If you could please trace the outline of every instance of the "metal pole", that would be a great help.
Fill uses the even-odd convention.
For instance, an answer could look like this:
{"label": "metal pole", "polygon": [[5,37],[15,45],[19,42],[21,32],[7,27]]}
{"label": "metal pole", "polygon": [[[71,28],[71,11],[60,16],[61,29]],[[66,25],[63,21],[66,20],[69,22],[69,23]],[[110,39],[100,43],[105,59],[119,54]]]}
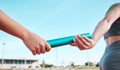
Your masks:
{"label": "metal pole", "polygon": [[2,53],[2,68],[4,68],[4,51],[6,43],[4,41],[2,48],[3,46]]}
{"label": "metal pole", "polygon": [[24,70],[27,66],[26,61],[26,56],[24,59]]}
{"label": "metal pole", "polygon": [[56,47],[56,67],[58,63],[58,49]]}
{"label": "metal pole", "polygon": [[87,50],[87,58],[88,66],[88,70],[89,70],[90,66],[89,59],[89,50]]}

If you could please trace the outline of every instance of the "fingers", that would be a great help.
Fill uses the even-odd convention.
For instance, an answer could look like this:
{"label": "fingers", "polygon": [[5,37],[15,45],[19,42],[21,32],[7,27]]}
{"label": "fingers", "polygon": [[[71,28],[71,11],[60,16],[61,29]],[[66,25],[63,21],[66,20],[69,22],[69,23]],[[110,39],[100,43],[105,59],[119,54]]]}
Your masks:
{"label": "fingers", "polygon": [[43,42],[41,42],[39,46],[41,48],[38,50],[41,50],[41,53],[45,53],[46,52],[45,47],[45,43]]}
{"label": "fingers", "polygon": [[41,52],[39,45],[37,46],[36,47],[36,54],[40,54]]}
{"label": "fingers", "polygon": [[35,50],[31,50],[32,54],[35,55],[36,55],[36,51]]}
{"label": "fingers", "polygon": [[76,47],[77,45],[80,50],[90,49],[91,47],[91,43],[92,43],[90,39],[86,38],[87,37],[77,35],[76,37],[75,35],[75,39]]}
{"label": "fingers", "polygon": [[76,36],[75,38],[75,42],[76,42],[79,49],[82,50],[89,48],[81,41],[85,41],[82,39],[81,38],[81,37]]}
{"label": "fingers", "polygon": [[73,43],[69,45],[76,46],[76,43]]}
{"label": "fingers", "polygon": [[47,43],[46,44],[46,48],[45,48],[48,53],[51,49],[50,45]]}
{"label": "fingers", "polygon": [[45,52],[49,52],[51,49],[50,45],[48,43],[44,42],[45,43],[39,43],[41,44],[34,47],[36,49],[32,50],[32,54],[35,55],[40,54],[44,54]]}
{"label": "fingers", "polygon": [[84,38],[86,37],[80,37],[78,34],[77,36],[79,42],[80,40],[81,44],[81,45],[85,46],[89,46],[91,44],[88,42],[89,41]]}

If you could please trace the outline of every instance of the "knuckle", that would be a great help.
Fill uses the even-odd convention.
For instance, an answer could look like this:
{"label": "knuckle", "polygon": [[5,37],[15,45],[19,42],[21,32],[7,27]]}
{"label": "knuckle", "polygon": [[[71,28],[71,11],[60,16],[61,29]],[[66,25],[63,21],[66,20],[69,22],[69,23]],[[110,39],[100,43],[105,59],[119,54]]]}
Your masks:
{"label": "knuckle", "polygon": [[39,49],[41,47],[38,45],[37,44],[36,49]]}
{"label": "knuckle", "polygon": [[42,46],[44,46],[46,45],[42,42],[41,41],[40,46],[44,47]]}

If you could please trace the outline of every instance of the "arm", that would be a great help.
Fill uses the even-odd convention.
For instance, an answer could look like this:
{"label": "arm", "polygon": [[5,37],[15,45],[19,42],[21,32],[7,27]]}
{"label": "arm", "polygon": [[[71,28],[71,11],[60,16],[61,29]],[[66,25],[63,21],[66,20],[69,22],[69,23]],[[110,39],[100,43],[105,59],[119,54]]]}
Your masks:
{"label": "arm", "polygon": [[75,36],[75,40],[73,44],[71,45],[75,46],[78,46],[79,49],[82,50],[88,49],[94,47],[92,46],[96,46],[95,45],[98,41],[110,28],[114,21],[118,19],[120,16],[120,5],[119,5],[115,7],[108,12],[103,19],[99,22],[94,31],[92,35],[92,39],[89,39],[85,37],[79,36],[80,35]]}
{"label": "arm", "polygon": [[27,34],[31,33],[25,28],[21,25],[16,22],[10,18],[0,10],[0,28],[1,30],[6,32],[10,34],[19,38],[24,39],[25,37],[26,35],[27,37]]}
{"label": "arm", "polygon": [[0,29],[3,31],[7,32],[7,33],[12,35],[21,39],[30,51],[35,55],[36,54],[45,53],[45,52],[50,50],[50,46],[47,44],[45,40],[35,34],[31,32],[27,29],[21,25],[17,23],[17,22],[13,20],[0,10]]}
{"label": "arm", "polygon": [[109,30],[114,21],[118,19],[120,16],[120,5],[119,5],[115,7],[108,12],[105,16],[99,23],[96,27],[93,33],[93,36],[92,37],[95,42],[97,42],[101,37],[102,36]]}

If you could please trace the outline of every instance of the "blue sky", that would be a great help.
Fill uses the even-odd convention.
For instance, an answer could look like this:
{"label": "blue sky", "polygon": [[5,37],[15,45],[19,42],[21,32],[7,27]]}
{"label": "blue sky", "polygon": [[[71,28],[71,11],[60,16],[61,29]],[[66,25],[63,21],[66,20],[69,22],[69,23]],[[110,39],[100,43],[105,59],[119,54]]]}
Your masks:
{"label": "blue sky", "polygon": [[[105,13],[109,7],[113,4],[117,2],[119,2],[119,0],[74,0],[8,0],[0,0],[0,9],[2,10],[9,16],[13,19],[27,28],[31,31],[37,34],[46,40],[58,38],[67,36],[85,33],[89,32],[91,35],[95,27],[98,23],[104,16]],[[52,50],[48,53],[40,55],[34,56],[31,53],[25,46],[20,39],[19,39],[1,31],[0,32],[0,59],[2,56],[2,51],[4,46],[4,56],[6,58],[29,58],[34,59],[32,58],[39,59],[40,64],[43,59],[47,63],[61,65],[67,65],[72,62],[76,63],[74,64],[79,64],[81,65],[88,61],[97,62],[99,62],[101,57],[104,52],[105,48],[105,43],[103,39],[104,38],[101,38],[95,47],[89,50],[83,51],[82,51],[75,47],[71,47],[70,45],[62,46],[58,48],[50,49]],[[7,43],[4,45],[3,44],[3,43]]]}

